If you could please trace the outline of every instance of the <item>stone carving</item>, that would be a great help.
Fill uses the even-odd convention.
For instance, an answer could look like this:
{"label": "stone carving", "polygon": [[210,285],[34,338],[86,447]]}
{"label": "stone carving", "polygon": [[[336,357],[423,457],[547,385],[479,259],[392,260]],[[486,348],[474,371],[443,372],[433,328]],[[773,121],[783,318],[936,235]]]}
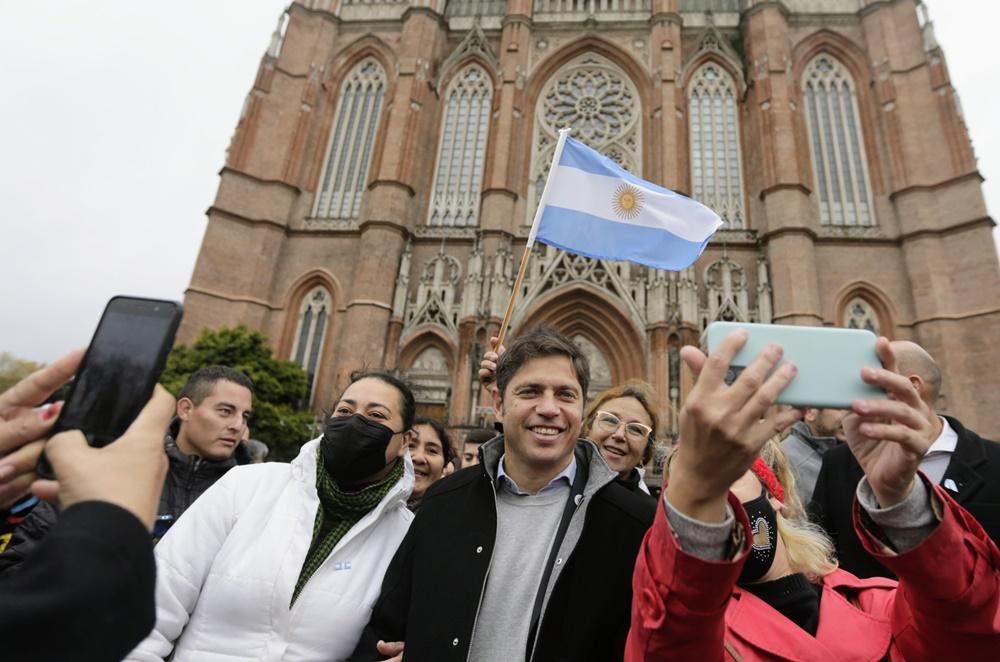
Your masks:
{"label": "stone carving", "polygon": [[441,64],[438,70],[438,74],[433,81],[433,85],[439,96],[443,93],[441,86],[443,75],[450,71],[459,61],[470,55],[477,56],[487,63],[499,80],[501,73],[501,67],[497,57],[478,22],[475,22],[461,43]]}
{"label": "stone carving", "polygon": [[559,130],[565,127],[574,127],[573,136],[609,157],[631,172],[641,173],[641,110],[638,93],[634,84],[620,68],[602,56],[588,52],[560,68],[545,85],[535,109],[536,125],[529,191],[529,218],[534,212],[548,173]]}

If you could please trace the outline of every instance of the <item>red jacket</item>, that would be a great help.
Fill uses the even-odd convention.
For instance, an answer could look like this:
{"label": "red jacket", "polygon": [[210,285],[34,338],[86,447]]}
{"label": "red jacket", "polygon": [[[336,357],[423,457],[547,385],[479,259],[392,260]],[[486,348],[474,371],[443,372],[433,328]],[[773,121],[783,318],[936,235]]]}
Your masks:
{"label": "red jacket", "polygon": [[840,569],[824,577],[818,629],[815,638],[752,594],[736,586],[751,538],[747,516],[738,500],[731,493],[728,500],[744,530],[744,551],[736,561],[710,562],[682,552],[670,529],[661,501],[653,526],[646,534],[634,569],[632,620],[624,659],[628,662],[667,660],[787,660],[846,662],[856,660],[1000,660],[1000,552],[978,523],[940,488],[935,486],[935,510],[942,519],[930,536],[915,548],[897,555],[887,551],[861,524],[859,504],[854,505],[855,527],[867,550],[900,577],[900,582],[882,578],[860,579]]}

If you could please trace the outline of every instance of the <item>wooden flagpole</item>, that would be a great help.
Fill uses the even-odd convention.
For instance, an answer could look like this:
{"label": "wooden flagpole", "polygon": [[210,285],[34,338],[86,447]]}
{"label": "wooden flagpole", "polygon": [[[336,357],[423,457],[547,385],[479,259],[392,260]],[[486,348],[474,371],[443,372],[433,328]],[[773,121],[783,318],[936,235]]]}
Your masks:
{"label": "wooden flagpole", "polygon": [[547,178],[545,187],[539,201],[528,238],[507,307],[498,335],[496,347],[502,346],[514,308],[516,299],[524,278],[542,214],[547,201],[551,184],[562,153],[566,138],[572,130],[571,128],[564,128],[559,131],[558,142],[553,154],[553,158]]}

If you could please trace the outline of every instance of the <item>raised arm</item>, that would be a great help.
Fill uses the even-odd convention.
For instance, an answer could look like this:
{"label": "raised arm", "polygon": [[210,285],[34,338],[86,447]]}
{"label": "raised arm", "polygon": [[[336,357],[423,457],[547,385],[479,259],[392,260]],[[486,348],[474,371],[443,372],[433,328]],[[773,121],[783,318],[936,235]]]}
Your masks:
{"label": "raised arm", "polygon": [[681,444],[671,463],[670,478],[651,530],[646,535],[637,560],[633,581],[633,609],[625,660],[669,659],[722,660],[724,650],[725,611],[748,549],[746,514],[729,488],[746,473],[768,439],[801,417],[798,409],[768,414],[773,402],[795,374],[794,366],[786,364],[767,376],[781,358],[781,348],[770,346],[748,366],[730,388],[723,381],[732,358],[746,341],[745,331],[731,333],[709,358],[693,347],[682,348],[682,358],[698,378],[680,416]]}
{"label": "raised arm", "polygon": [[848,443],[866,474],[858,488],[854,509],[854,525],[865,548],[900,578],[900,584],[889,608],[898,647],[907,659],[991,659],[1000,648],[1000,552],[975,519],[938,487],[917,473],[919,463],[933,442],[932,410],[921,400],[911,382],[895,372],[895,359],[890,344],[882,337],[876,346],[885,369],[865,371],[863,379],[886,390],[891,399],[855,402],[844,422]]}

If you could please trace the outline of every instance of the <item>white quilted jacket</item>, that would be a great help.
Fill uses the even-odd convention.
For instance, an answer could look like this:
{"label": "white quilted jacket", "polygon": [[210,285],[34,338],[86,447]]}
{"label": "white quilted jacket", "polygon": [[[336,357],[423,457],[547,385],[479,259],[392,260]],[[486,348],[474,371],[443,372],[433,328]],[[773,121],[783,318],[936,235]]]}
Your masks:
{"label": "white quilted jacket", "polygon": [[293,608],[289,609],[292,593],[311,541],[319,501],[315,485],[317,439],[306,444],[292,464],[270,463],[235,467],[207,491],[177,521],[155,549],[157,564],[157,623],[152,633],[126,659],[161,662],[173,652],[172,662],[231,662],[245,660],[300,662],[342,660],[352,653],[380,591],[382,578],[414,515],[405,506],[414,482],[413,466],[406,453],[404,475],[379,504],[350,530],[306,584]]}

